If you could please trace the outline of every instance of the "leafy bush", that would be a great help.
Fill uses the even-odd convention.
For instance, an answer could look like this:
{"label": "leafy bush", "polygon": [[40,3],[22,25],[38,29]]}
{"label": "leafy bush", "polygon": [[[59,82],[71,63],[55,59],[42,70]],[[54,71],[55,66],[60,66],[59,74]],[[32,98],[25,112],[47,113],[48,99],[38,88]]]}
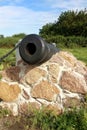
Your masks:
{"label": "leafy bush", "polygon": [[5,47],[9,48],[15,46],[15,45],[19,40],[19,38],[17,37],[13,38],[15,37],[8,37],[4,38],[0,38],[0,48]]}
{"label": "leafy bush", "polygon": [[70,36],[74,36],[72,35],[77,36],[82,36],[87,37],[87,10],[86,8],[83,10],[78,10],[74,11],[72,10],[66,11],[61,13],[57,20],[58,21],[56,21],[53,23],[48,23],[45,25],[41,27],[43,28],[39,30],[39,34],[42,35],[57,35]]}
{"label": "leafy bush", "polygon": [[15,37],[13,38],[17,37],[21,39],[22,39],[27,35],[25,33],[21,33],[19,34],[15,34],[11,37]]}
{"label": "leafy bush", "polygon": [[47,35],[43,37],[48,43],[53,43],[53,42],[57,44],[57,47],[61,47],[59,48],[65,47],[69,48],[82,47],[87,47],[87,38],[83,37],[69,36],[67,37],[60,35],[55,36]]}
{"label": "leafy bush", "polygon": [[74,109],[72,111],[68,111],[63,114],[58,116],[53,114],[51,111],[44,112],[43,110],[36,113],[35,113],[33,121],[35,127],[39,129],[40,128],[42,130],[86,130],[87,128],[87,110],[82,108],[80,110]]}
{"label": "leafy bush", "polygon": [[26,35],[27,34],[21,33],[19,34],[14,34],[13,36],[9,37],[5,37],[2,35],[0,35],[0,48],[3,47],[7,47],[7,48],[15,46],[15,45],[19,40],[24,38]]}
{"label": "leafy bush", "polygon": [[[87,37],[77,36],[79,37],[73,36],[67,36],[67,37],[60,35],[40,35],[49,43],[53,43],[53,42],[57,44],[57,47],[61,47],[59,48],[63,47],[72,48],[80,46],[81,47],[87,47]],[[14,47],[17,42],[21,39],[20,36],[20,35],[15,36],[17,35],[13,35],[12,37],[0,38],[0,48],[4,48],[2,47],[9,48]]]}

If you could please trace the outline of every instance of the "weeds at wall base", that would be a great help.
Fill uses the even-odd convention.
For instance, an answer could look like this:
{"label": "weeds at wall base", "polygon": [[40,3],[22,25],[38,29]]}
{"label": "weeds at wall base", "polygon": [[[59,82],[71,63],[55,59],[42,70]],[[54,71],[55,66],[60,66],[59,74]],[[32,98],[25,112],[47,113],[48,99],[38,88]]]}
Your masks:
{"label": "weeds at wall base", "polygon": [[[9,110],[5,110],[0,108],[0,121],[3,117],[3,120],[5,120],[5,124],[4,122],[5,127],[8,127],[9,129],[10,130],[10,128],[15,127],[15,128],[17,127],[22,129],[20,130],[87,130],[87,103],[86,103],[79,109],[74,108],[70,111],[67,111],[60,115],[56,115],[51,111],[44,111],[44,109],[40,110],[37,110],[33,111],[33,114],[30,110],[26,115],[20,114],[19,116],[15,117],[12,116],[10,112],[7,111]],[[16,129],[19,130],[21,129]]]}

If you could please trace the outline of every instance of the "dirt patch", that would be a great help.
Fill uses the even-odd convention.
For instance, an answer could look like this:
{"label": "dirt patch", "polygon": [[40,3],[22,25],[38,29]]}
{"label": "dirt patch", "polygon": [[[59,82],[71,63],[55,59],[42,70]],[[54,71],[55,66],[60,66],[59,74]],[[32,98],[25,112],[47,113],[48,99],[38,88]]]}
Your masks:
{"label": "dirt patch", "polygon": [[24,126],[25,126],[22,121],[22,124],[20,119],[19,123],[18,121],[18,117],[14,117],[13,116],[9,117],[4,117],[0,118],[0,130],[24,130]]}

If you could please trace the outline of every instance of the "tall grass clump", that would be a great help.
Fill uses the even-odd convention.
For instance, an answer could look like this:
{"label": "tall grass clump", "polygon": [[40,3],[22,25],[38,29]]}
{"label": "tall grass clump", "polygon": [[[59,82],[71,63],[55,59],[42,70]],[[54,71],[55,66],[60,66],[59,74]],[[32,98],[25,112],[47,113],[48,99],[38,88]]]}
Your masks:
{"label": "tall grass clump", "polygon": [[23,128],[27,128],[27,130],[87,130],[87,103],[85,106],[84,104],[81,108],[77,109],[79,108],[74,108],[69,111],[67,110],[63,113],[60,115],[56,115],[53,111],[42,109],[33,111],[33,114],[32,112],[28,112],[29,114],[23,116],[23,113],[20,119],[20,121],[24,123]]}
{"label": "tall grass clump", "polygon": [[34,126],[37,130],[37,128],[41,130],[87,130],[87,110],[82,108],[79,110],[77,110],[75,109],[69,112],[69,111],[66,112],[61,115],[55,115],[49,111],[47,112],[40,111],[40,112],[35,113],[33,121]]}

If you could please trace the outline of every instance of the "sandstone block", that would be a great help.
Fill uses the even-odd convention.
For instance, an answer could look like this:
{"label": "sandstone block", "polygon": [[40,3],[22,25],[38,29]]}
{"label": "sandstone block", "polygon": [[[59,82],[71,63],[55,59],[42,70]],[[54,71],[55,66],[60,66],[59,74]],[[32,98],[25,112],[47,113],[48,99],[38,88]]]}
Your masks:
{"label": "sandstone block", "polygon": [[76,64],[77,60],[76,59],[71,53],[62,51],[58,54],[63,58],[64,61],[65,59],[65,63],[69,63],[66,65],[71,65],[73,68]]}
{"label": "sandstone block", "polygon": [[63,72],[63,74],[60,80],[59,84],[62,88],[75,93],[79,93],[83,94],[87,93],[87,88],[86,84],[84,80],[81,79],[83,78],[76,75],[71,71],[72,72],[65,72],[67,71]]}
{"label": "sandstone block", "polygon": [[25,77],[25,80],[27,84],[31,85],[37,82],[41,77],[45,77],[46,75],[46,71],[38,68],[34,68],[28,72]]}
{"label": "sandstone block", "polygon": [[52,82],[57,83],[57,79],[59,75],[60,68],[58,64],[50,64],[49,67],[49,71],[50,77]]}
{"label": "sandstone block", "polygon": [[58,54],[57,52],[54,56],[53,54],[52,58],[48,61],[52,63],[57,63],[58,65],[63,66],[64,60],[60,55],[60,51]]}
{"label": "sandstone block", "polygon": [[[82,104],[81,103],[80,101],[85,101],[84,99],[84,95],[87,94],[87,68],[84,63],[77,60],[71,53],[62,51],[59,51],[59,52],[53,55],[47,62],[37,65],[30,65],[21,60],[17,61],[17,65],[19,66],[11,67],[4,71],[0,72],[1,77],[0,80],[0,97],[1,101],[0,104],[2,104],[7,103],[8,105],[8,109],[10,105],[10,108],[16,113],[19,109],[19,112],[26,113],[33,110],[35,108],[39,109],[40,108],[46,107],[46,109],[54,111],[57,113],[62,113],[65,107],[66,109],[70,108],[74,106],[76,107]],[[15,81],[20,84],[14,84],[14,80]],[[13,84],[9,85],[9,80]],[[12,103],[16,103],[16,104],[11,106]]]}
{"label": "sandstone block", "polygon": [[52,101],[55,95],[59,94],[60,92],[60,90],[58,88],[47,81],[42,81],[41,83],[35,86],[34,87],[31,92],[32,97],[37,98],[45,99],[49,101]]}
{"label": "sandstone block", "polygon": [[3,79],[14,81],[19,81],[20,80],[19,77],[20,67],[16,66],[15,67],[11,67],[6,70],[2,73],[2,76],[5,78]]}
{"label": "sandstone block", "polygon": [[80,99],[75,98],[77,97],[72,98],[70,97],[66,97],[63,101],[63,106],[66,108],[70,108],[79,107],[81,103]]}
{"label": "sandstone block", "polygon": [[0,97],[3,101],[7,102],[11,102],[16,100],[17,99],[20,92],[21,92],[21,88],[20,90],[19,85],[15,84],[9,85],[8,83],[4,82],[1,81],[0,84]]}
{"label": "sandstone block", "polygon": [[84,76],[86,83],[87,86],[87,74],[84,75]]}
{"label": "sandstone block", "polygon": [[83,75],[86,75],[87,73],[87,67],[84,65],[86,64],[80,61],[77,61],[77,63],[74,69],[75,71]]}

